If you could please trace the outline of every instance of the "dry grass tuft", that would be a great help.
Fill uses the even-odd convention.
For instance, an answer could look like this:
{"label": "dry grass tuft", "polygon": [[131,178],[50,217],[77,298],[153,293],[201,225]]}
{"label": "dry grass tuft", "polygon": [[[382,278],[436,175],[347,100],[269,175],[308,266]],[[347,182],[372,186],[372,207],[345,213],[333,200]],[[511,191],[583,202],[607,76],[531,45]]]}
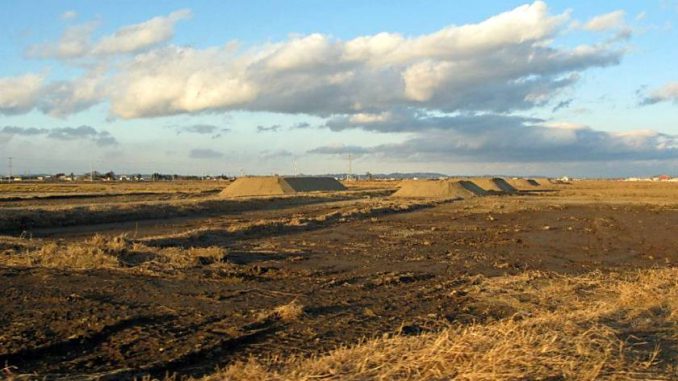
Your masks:
{"label": "dry grass tuft", "polygon": [[65,268],[74,269],[115,269],[134,268],[151,269],[155,271],[172,270],[223,263],[227,255],[226,251],[219,247],[193,248],[184,249],[179,247],[161,249],[133,241],[125,235],[110,237],[95,235],[91,239],[81,242],[74,242],[65,244],[52,242],[43,245],[37,249],[15,250],[7,250],[0,257],[0,264],[9,266]]}
{"label": "dry grass tuft", "polygon": [[338,349],[327,355],[314,358],[289,360],[282,369],[254,361],[235,364],[205,380],[303,380],[318,379],[341,380],[387,380],[396,379],[419,380],[481,380],[570,379],[574,380],[663,379],[676,379],[678,372],[675,362],[678,350],[678,268],[645,270],[626,275],[594,273],[573,277],[537,272],[529,272],[514,276],[484,279],[466,290],[473,299],[486,304],[496,301],[513,307],[518,313],[496,321],[451,327],[440,332],[412,337],[399,336],[374,340],[354,347]]}
{"label": "dry grass tuft", "polygon": [[299,320],[303,316],[304,312],[304,306],[295,299],[291,302],[287,304],[276,307],[273,311],[274,315],[278,317],[285,322],[291,322]]}

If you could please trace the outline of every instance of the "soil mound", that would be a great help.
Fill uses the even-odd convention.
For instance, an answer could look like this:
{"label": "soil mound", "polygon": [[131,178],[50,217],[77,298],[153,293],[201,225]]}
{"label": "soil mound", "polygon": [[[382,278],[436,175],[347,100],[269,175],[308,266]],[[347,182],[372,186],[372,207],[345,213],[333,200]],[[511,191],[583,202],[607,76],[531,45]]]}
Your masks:
{"label": "soil mound", "polygon": [[399,190],[393,194],[393,197],[412,198],[467,198],[485,195],[487,193],[471,181],[459,180],[406,180],[402,182]]}
{"label": "soil mound", "polygon": [[345,186],[333,177],[284,177],[283,179],[294,191],[299,192],[329,191],[339,191],[346,190]]}
{"label": "soil mound", "polygon": [[545,185],[555,184],[557,183],[555,179],[549,178],[536,178],[535,181],[537,181],[540,185],[544,186]]}
{"label": "soil mound", "polygon": [[286,195],[301,192],[330,191],[339,191],[347,189],[340,182],[333,178],[329,177],[290,177],[268,176],[260,177],[245,177],[239,178],[222,191],[221,195],[225,197],[264,196]]}
{"label": "soil mound", "polygon": [[521,190],[527,190],[532,189],[536,187],[541,185],[535,180],[533,179],[529,179],[519,178],[517,179],[512,179],[508,180],[508,183],[514,187]]}
{"label": "soil mound", "polygon": [[474,182],[483,189],[489,192],[502,193],[514,193],[518,190],[510,184],[505,180],[501,178],[474,178],[473,181]]}

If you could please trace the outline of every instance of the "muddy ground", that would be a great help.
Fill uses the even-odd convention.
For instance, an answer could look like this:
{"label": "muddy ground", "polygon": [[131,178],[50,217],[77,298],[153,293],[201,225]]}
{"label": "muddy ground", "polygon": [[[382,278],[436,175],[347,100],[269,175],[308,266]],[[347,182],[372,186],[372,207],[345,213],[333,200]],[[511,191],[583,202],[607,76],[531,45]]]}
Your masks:
{"label": "muddy ground", "polygon": [[[605,197],[605,186],[572,185],[508,196],[496,196],[434,203],[417,201],[407,208],[383,207],[379,197],[336,198],[269,208],[253,202],[251,209],[205,214],[201,212],[175,219],[145,219],[67,227],[49,226],[31,229],[32,241],[16,244],[16,238],[8,238],[0,248],[0,255],[21,255],[21,251],[55,242],[84,240],[96,232],[111,236],[134,231],[133,239],[151,248],[221,247],[227,251],[224,259],[174,271],[149,271],[131,266],[123,268],[75,269],[7,265],[0,267],[0,327],[0,364],[27,378],[102,379],[127,379],[148,374],[155,376],[175,373],[181,376],[201,376],[234,361],[255,357],[271,363],[289,356],[320,354],[340,346],[383,335],[413,335],[450,325],[503,318],[518,312],[499,305],[471,299],[461,291],[480,276],[499,276],[531,270],[576,274],[592,271],[627,271],[639,268],[673,266],[678,262],[678,192],[647,192],[635,187],[624,196]],[[302,317],[285,321],[271,311],[293,301],[304,306]],[[7,235],[18,237],[18,232],[6,231]],[[25,207],[23,200],[11,208]]]}

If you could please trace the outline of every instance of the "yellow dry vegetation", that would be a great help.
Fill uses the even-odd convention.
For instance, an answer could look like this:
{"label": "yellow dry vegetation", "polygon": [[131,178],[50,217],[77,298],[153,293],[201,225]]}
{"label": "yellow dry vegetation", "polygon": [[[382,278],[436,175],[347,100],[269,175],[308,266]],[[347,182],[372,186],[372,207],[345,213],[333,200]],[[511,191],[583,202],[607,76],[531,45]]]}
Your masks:
{"label": "yellow dry vegetation", "polygon": [[129,239],[124,235],[109,237],[95,235],[91,239],[81,242],[63,243],[49,242],[36,249],[12,250],[6,250],[0,253],[0,265],[7,266],[31,267],[35,266],[75,270],[98,269],[151,268],[155,270],[177,269],[222,262],[226,255],[225,249],[218,247],[192,248],[185,249],[177,247],[161,248],[151,247]]}
{"label": "yellow dry vegetation", "polygon": [[255,360],[234,364],[203,381],[232,380],[461,380],[579,380],[676,379],[678,372],[675,362],[678,350],[678,268],[644,270],[625,274],[606,274],[595,272],[579,276],[571,276],[540,272],[527,272],[514,276],[482,278],[463,292],[483,305],[495,303],[511,308],[515,313],[506,318],[450,327],[440,332],[414,336],[393,336],[372,340],[356,346],[338,349],[326,355],[307,359],[291,359],[281,364]]}

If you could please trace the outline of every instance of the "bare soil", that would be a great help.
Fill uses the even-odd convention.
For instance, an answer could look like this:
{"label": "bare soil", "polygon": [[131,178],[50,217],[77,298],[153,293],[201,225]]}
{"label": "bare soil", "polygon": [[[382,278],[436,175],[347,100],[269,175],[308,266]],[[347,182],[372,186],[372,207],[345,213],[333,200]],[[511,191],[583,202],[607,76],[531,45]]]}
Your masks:
{"label": "bare soil", "polygon": [[[180,377],[205,375],[231,363],[253,357],[272,364],[281,358],[322,354],[343,345],[351,345],[387,334],[412,335],[435,331],[450,325],[507,318],[517,312],[501,305],[474,300],[462,291],[479,276],[499,277],[537,270],[575,275],[597,270],[604,272],[624,272],[642,268],[673,267],[678,263],[678,185],[654,187],[623,184],[590,182],[522,192],[517,195],[480,197],[466,200],[409,203],[363,193],[347,199],[317,197],[279,201],[250,201],[237,209],[215,206],[213,210],[193,209],[186,215],[166,219],[132,213],[113,222],[100,223],[106,211],[91,209],[69,227],[60,227],[58,221],[29,228],[32,240],[18,238],[21,229],[7,229],[0,243],[0,256],[11,257],[54,243],[82,241],[96,233],[112,236],[122,234],[152,250],[223,247],[225,258],[179,269],[142,267],[145,259],[121,267],[77,269],[0,264],[0,327],[0,363],[25,378],[70,379],[129,379],[146,375],[159,377],[175,373]],[[273,311],[292,302],[303,305],[303,314],[296,319],[284,319]],[[39,205],[42,209],[80,207],[82,198],[67,205],[63,199],[42,199]],[[11,209],[28,214],[35,207],[11,200]],[[197,193],[188,196],[194,203],[213,196]],[[176,201],[168,198],[165,207]]]}

